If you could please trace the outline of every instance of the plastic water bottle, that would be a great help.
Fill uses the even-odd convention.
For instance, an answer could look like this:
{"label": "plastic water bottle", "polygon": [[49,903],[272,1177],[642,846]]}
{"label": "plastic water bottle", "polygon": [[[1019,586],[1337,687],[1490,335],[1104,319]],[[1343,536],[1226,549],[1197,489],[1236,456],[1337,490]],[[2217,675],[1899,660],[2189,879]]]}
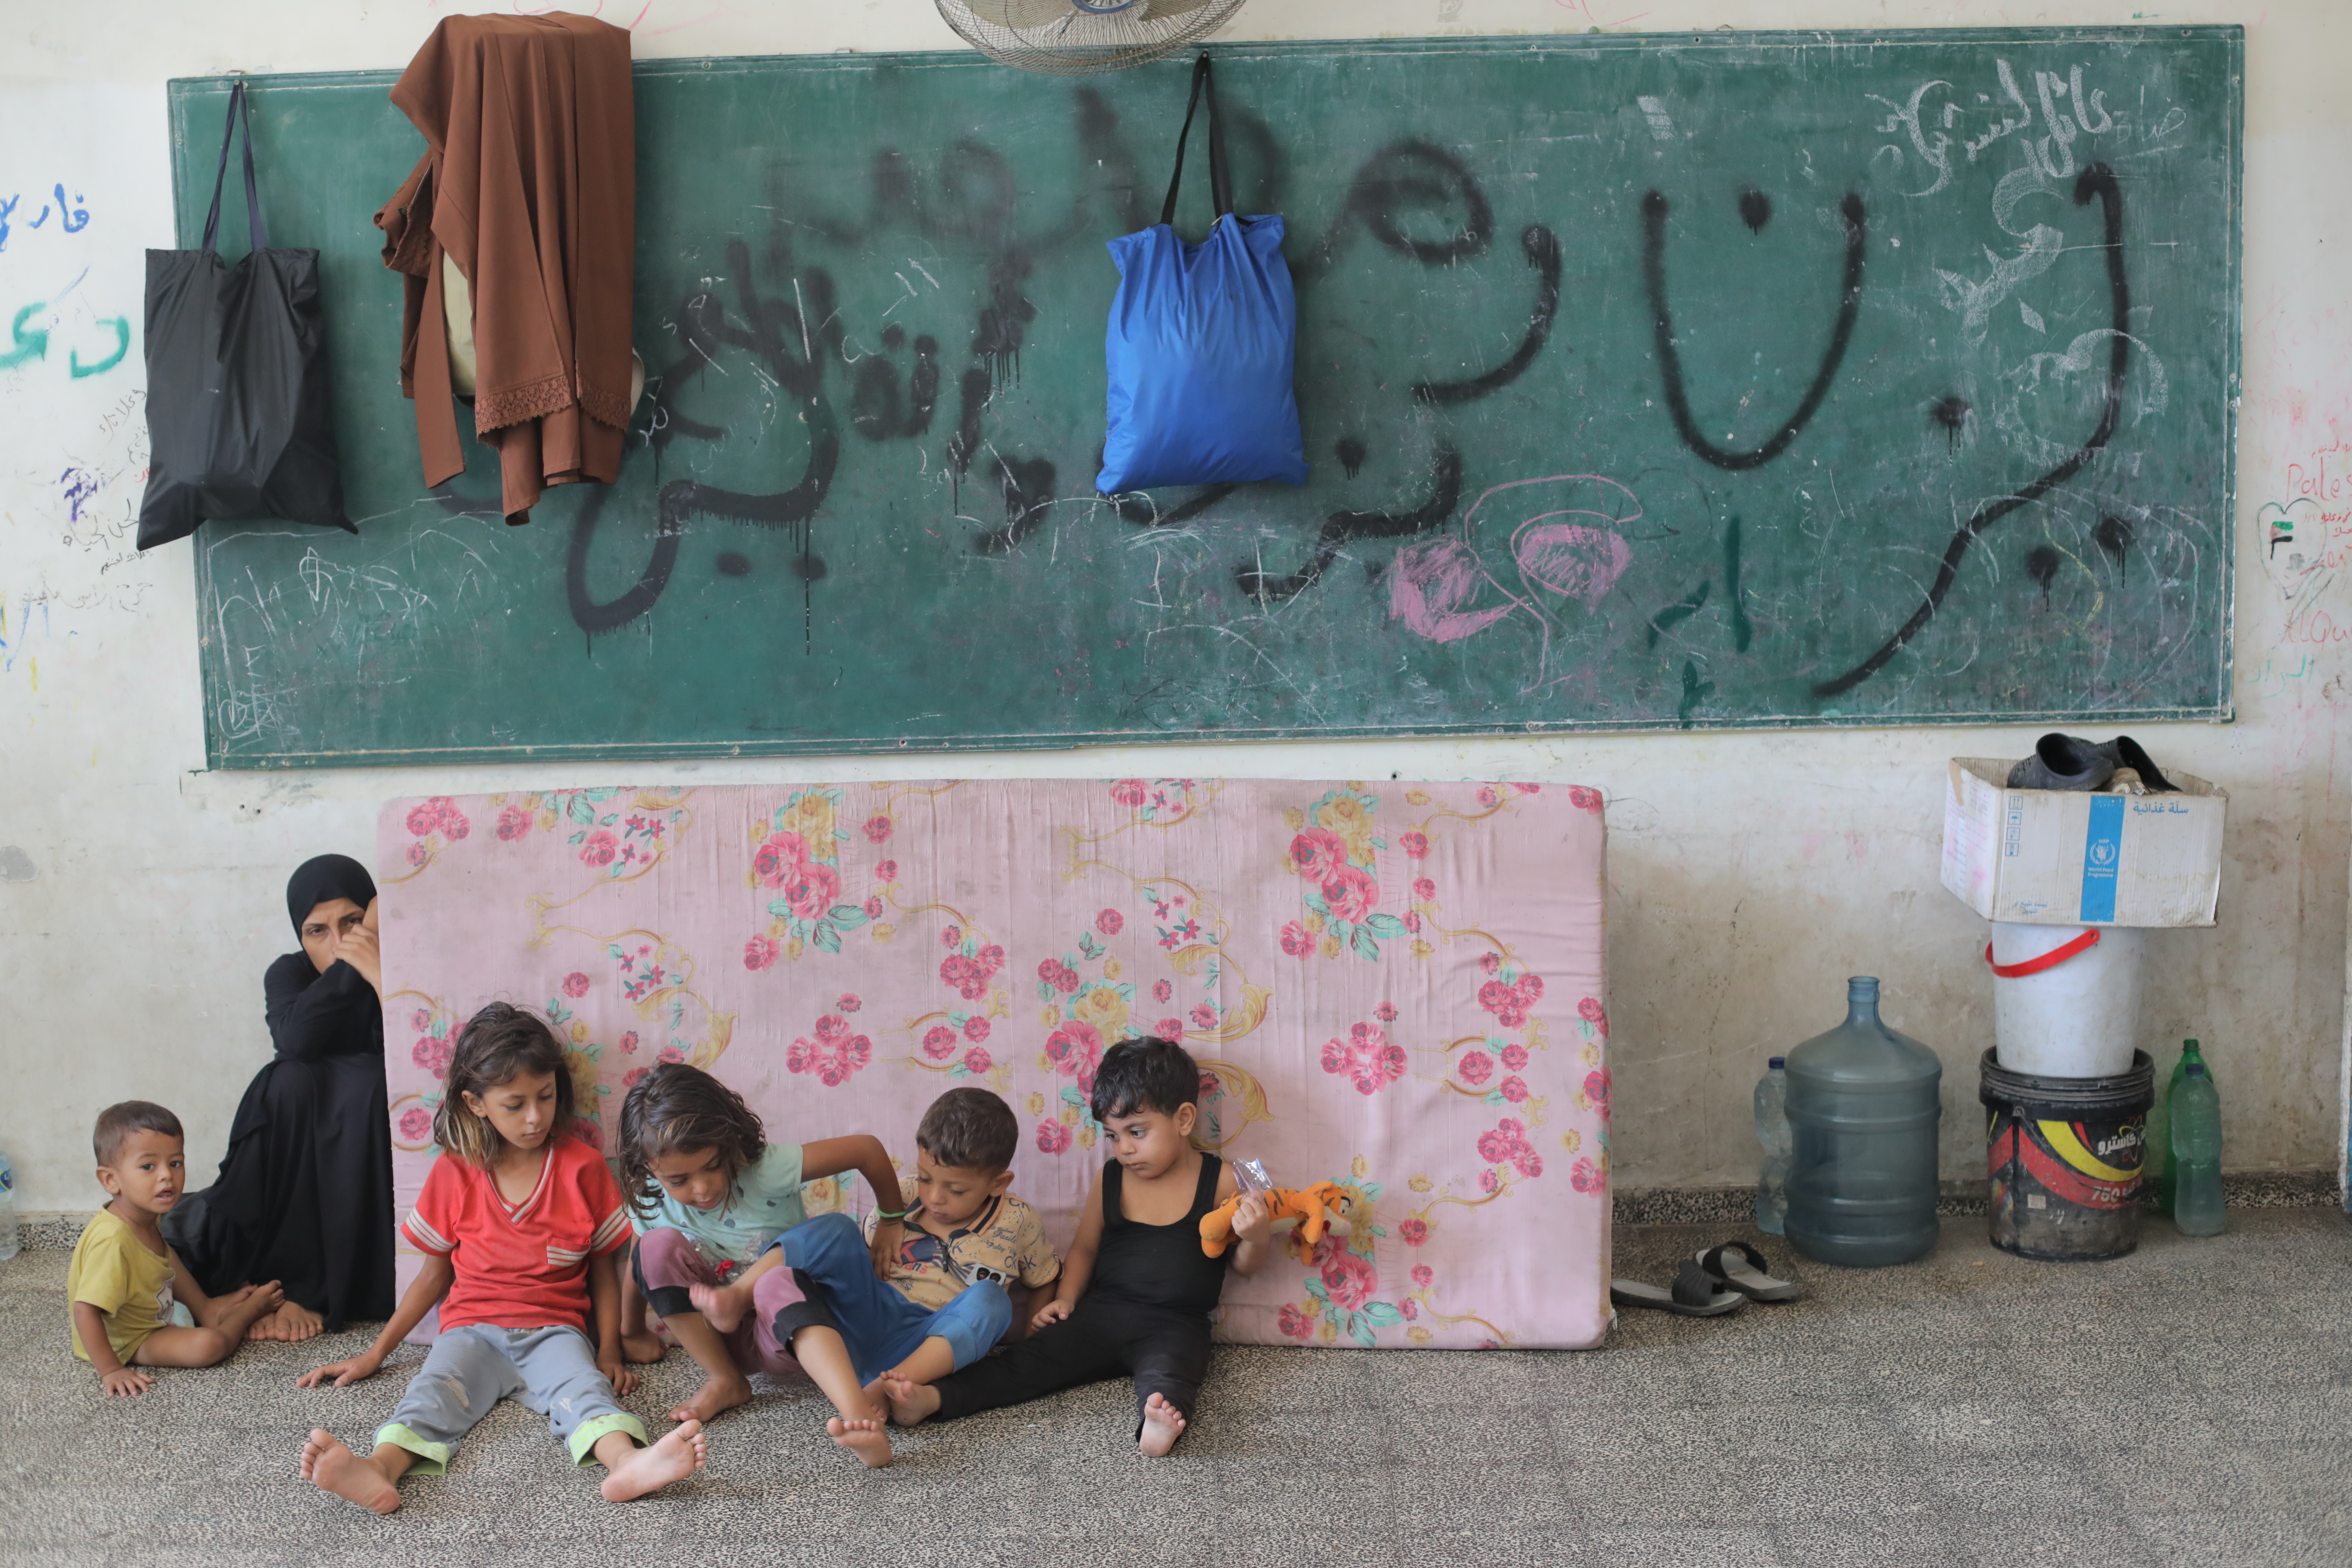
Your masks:
{"label": "plastic water bottle", "polygon": [[1791,1246],[1810,1258],[1849,1267],[1879,1267],[1905,1262],[1928,1252],[1937,1240],[1937,1135],[1940,1118],[1940,1061],[1926,1046],[1887,1026],[1879,1016],[1879,980],[1864,975],[1849,980],[1849,1016],[1840,1027],[1794,1047],[1786,1058],[1787,1112],[1794,1138],[1785,1232]]}
{"label": "plastic water bottle", "polygon": [[2169,1133],[2174,1163],[2174,1218],[2183,1235],[2207,1237],[2221,1234],[2226,1225],[2221,1172],[2222,1140],[2218,1093],[2203,1062],[2189,1062],[2170,1107]]}
{"label": "plastic water bottle", "polygon": [[19,1237],[16,1202],[13,1184],[13,1171],[5,1154],[0,1152],[0,1262],[15,1258],[19,1250]]}
{"label": "plastic water bottle", "polygon": [[2179,1090],[2190,1063],[2206,1066],[2210,1079],[2210,1066],[2204,1063],[2197,1038],[2184,1039],[2181,1054],[2170,1074],[2164,1089],[2151,1108],[2147,1127],[2147,1145],[2148,1152],[2147,1182],[2160,1210],[2168,1215],[2173,1214],[2175,1191],[2172,1149],[2168,1129],[2171,1099]]}
{"label": "plastic water bottle", "polygon": [[1787,1184],[1793,1160],[1793,1138],[1786,1112],[1786,1086],[1785,1058],[1773,1056],[1753,1095],[1757,1134],[1763,1154],[1756,1197],[1756,1224],[1766,1235],[1783,1235],[1788,1203]]}

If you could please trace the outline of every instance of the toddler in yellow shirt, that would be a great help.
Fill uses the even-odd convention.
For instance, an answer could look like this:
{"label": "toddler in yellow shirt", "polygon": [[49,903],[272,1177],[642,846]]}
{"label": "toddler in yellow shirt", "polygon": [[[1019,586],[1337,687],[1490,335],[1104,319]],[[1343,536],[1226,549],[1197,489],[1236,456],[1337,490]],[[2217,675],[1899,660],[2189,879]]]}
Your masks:
{"label": "toddler in yellow shirt", "polygon": [[154,1382],[146,1366],[201,1367],[215,1364],[230,1355],[253,1323],[284,1300],[277,1280],[215,1298],[206,1296],[161,1235],[160,1219],[177,1203],[184,1182],[184,1133],[170,1110],[136,1100],[109,1107],[100,1117],[92,1137],[99,1181],[111,1198],[83,1231],[72,1253],[68,1279],[73,1355],[92,1364],[109,1395],[133,1396],[146,1392]]}

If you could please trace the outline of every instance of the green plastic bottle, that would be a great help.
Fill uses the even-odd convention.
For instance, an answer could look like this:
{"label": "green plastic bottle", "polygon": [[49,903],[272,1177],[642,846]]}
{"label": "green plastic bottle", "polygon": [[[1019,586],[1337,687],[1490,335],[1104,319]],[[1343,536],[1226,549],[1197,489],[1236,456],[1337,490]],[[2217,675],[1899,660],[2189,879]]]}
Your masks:
{"label": "green plastic bottle", "polygon": [[2173,1215],[2176,1192],[2175,1171],[2169,1135],[2169,1110],[2173,1095],[2179,1089],[2190,1063],[2203,1064],[2210,1078],[2210,1067],[2203,1061],[2197,1038],[2184,1039],[2181,1054],[2170,1074],[2163,1094],[2158,1098],[2149,1113],[2147,1127],[2147,1166],[2149,1183],[2156,1194],[2159,1209],[2168,1216]]}
{"label": "green plastic bottle", "polygon": [[2184,1236],[2201,1237],[2220,1236],[2226,1226],[2225,1202],[2221,1169],[2223,1143],[2219,1100],[2203,1062],[2191,1062],[2171,1106],[2170,1136],[2176,1161],[2174,1221]]}

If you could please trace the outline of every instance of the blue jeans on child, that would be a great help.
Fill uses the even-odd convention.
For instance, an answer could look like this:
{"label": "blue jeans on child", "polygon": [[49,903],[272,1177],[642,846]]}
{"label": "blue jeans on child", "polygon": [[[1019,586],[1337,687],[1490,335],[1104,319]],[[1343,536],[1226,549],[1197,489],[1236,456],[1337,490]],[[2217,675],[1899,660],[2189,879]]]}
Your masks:
{"label": "blue jeans on child", "polygon": [[413,1474],[442,1474],[463,1436],[504,1396],[548,1416],[552,1436],[564,1442],[574,1463],[585,1463],[597,1440],[612,1431],[625,1432],[642,1447],[650,1441],[640,1420],[619,1407],[612,1385],[597,1367],[593,1348],[583,1332],[569,1327],[514,1329],[468,1324],[441,1332],[387,1424],[378,1430],[374,1442],[394,1444],[418,1456]]}
{"label": "blue jeans on child", "polygon": [[778,1241],[787,1265],[806,1277],[826,1295],[861,1383],[866,1383],[899,1363],[931,1336],[947,1340],[959,1370],[987,1353],[1011,1325],[1013,1308],[1006,1289],[992,1280],[971,1284],[945,1307],[933,1310],[916,1303],[877,1277],[868,1247],[856,1222],[841,1214],[815,1217],[784,1233]]}

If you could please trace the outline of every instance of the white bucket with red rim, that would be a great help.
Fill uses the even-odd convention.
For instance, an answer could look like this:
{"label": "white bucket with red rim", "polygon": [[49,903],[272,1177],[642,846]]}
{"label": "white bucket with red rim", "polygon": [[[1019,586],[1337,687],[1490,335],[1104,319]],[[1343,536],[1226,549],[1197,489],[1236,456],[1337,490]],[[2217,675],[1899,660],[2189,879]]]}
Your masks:
{"label": "white bucket with red rim", "polygon": [[1986,957],[1994,975],[1997,1063],[2008,1071],[2058,1078],[2105,1078],[2129,1071],[2133,1063],[2140,993],[2140,967],[2145,934],[2140,929],[1994,922]]}

